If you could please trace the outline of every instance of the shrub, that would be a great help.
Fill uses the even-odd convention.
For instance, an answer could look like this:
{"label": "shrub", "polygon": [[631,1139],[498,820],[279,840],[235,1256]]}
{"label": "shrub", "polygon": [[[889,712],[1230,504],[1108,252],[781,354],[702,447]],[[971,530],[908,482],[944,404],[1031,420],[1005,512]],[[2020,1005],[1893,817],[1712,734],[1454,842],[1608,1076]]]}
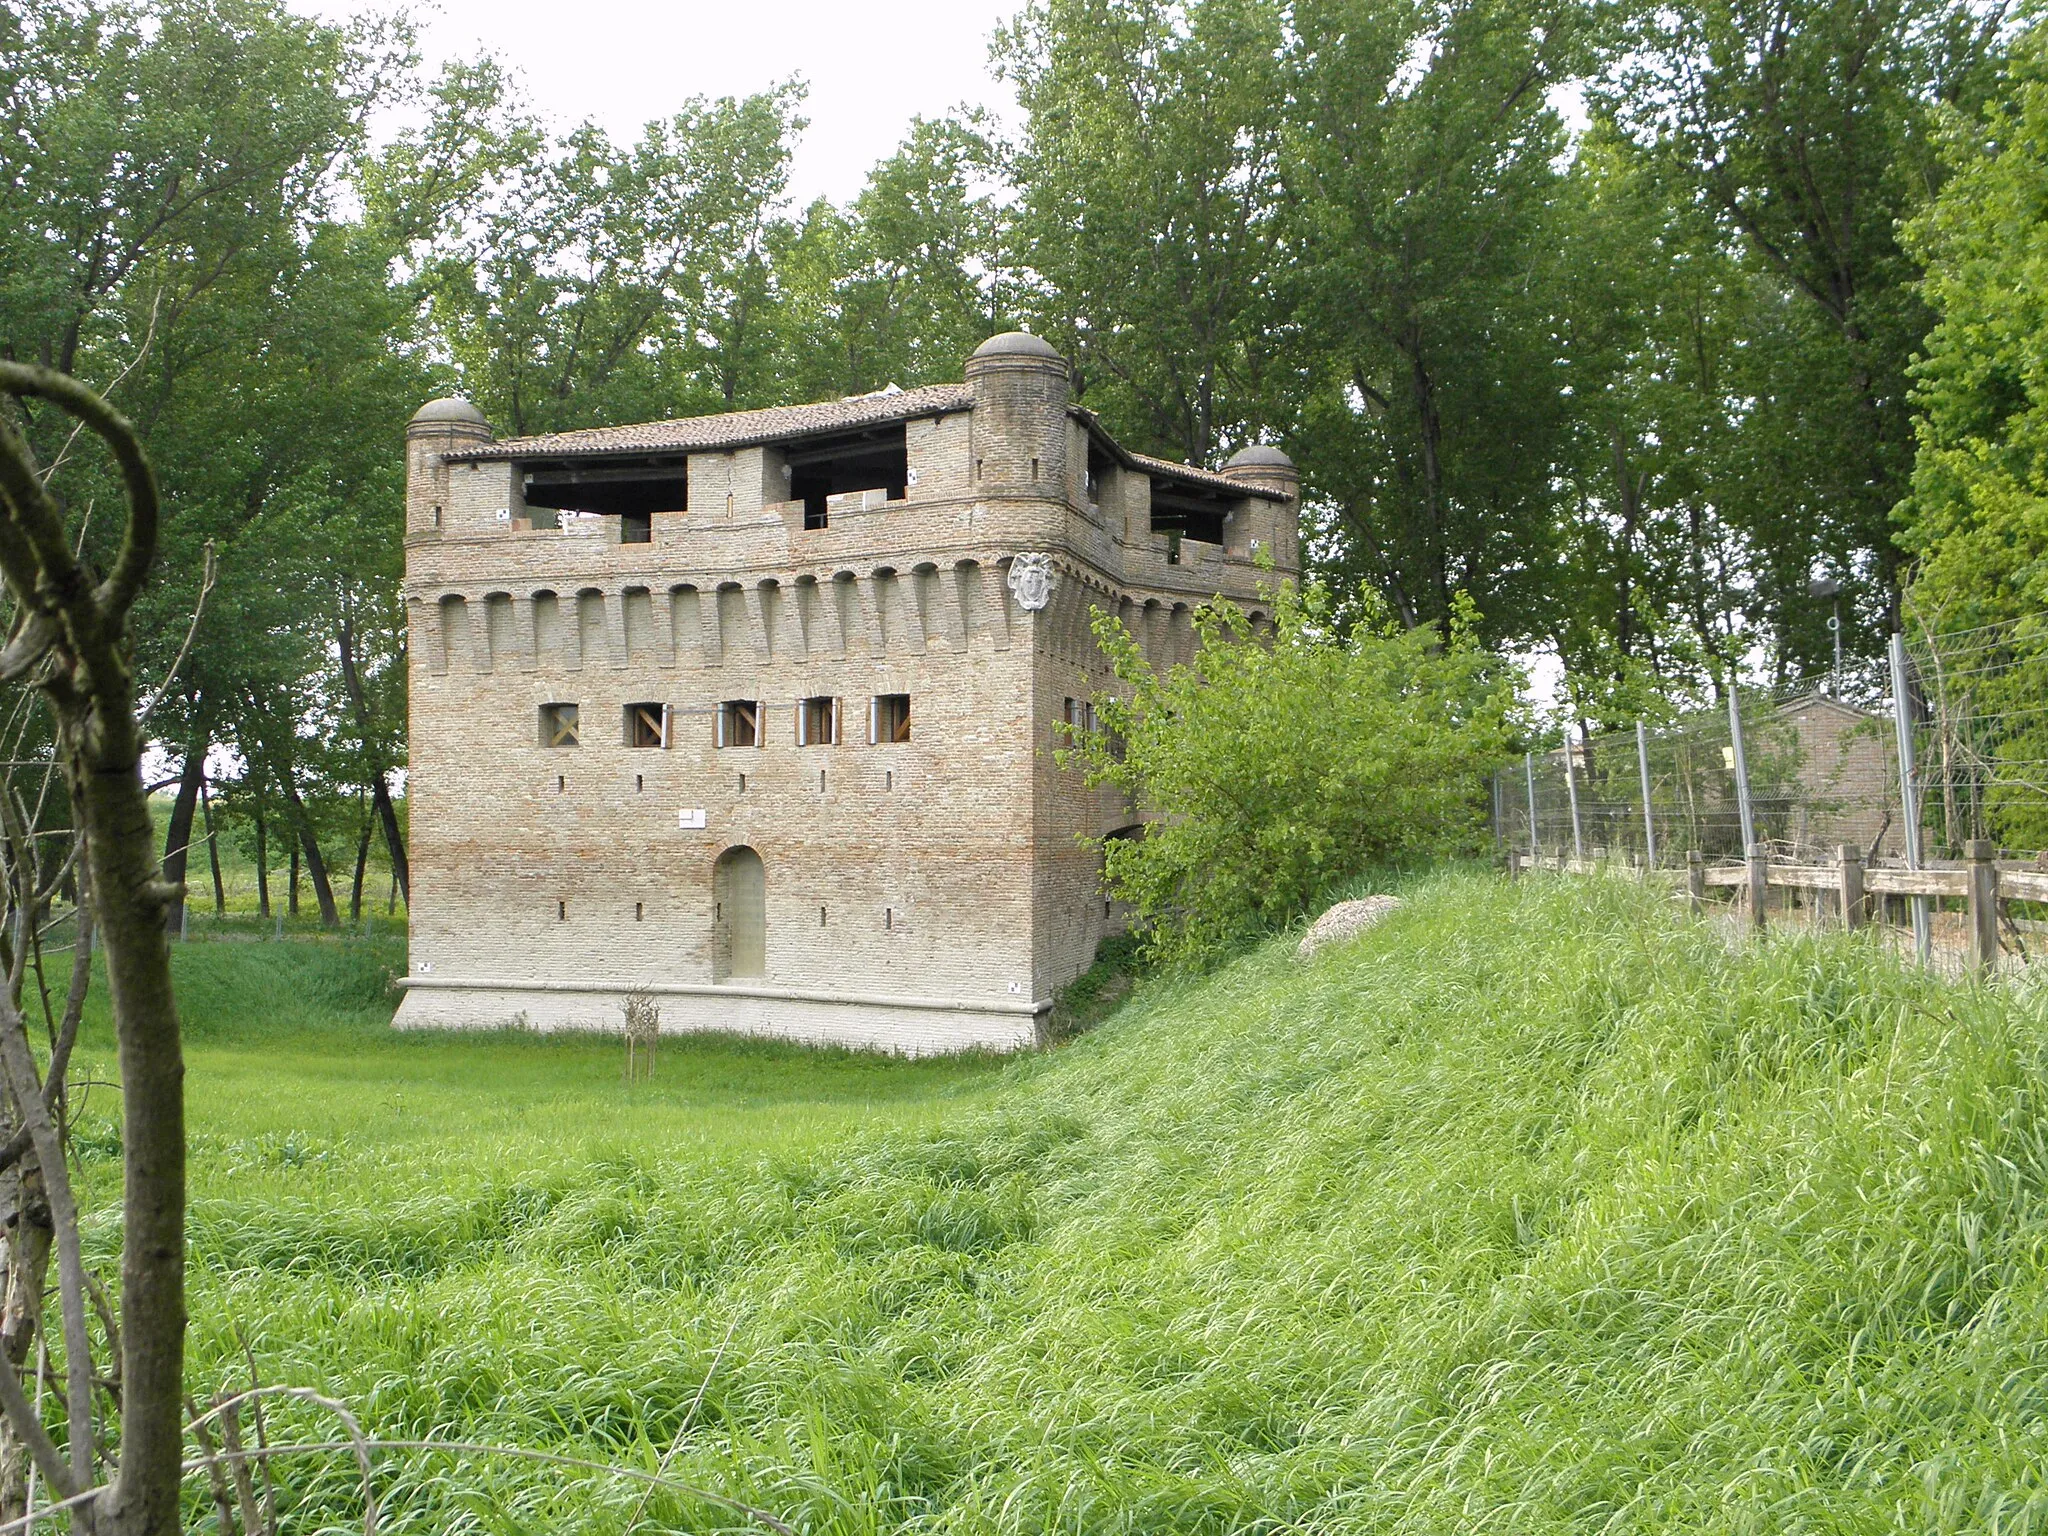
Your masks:
{"label": "shrub", "polygon": [[1090,785],[1113,784],[1157,816],[1140,837],[1104,839],[1105,882],[1110,894],[1129,903],[1149,960],[1182,964],[1297,919],[1332,888],[1370,869],[1476,849],[1483,826],[1486,773],[1508,753],[1517,674],[1472,639],[1470,609],[1461,605],[1448,638],[1435,629],[1402,630],[1379,612],[1339,633],[1325,589],[1276,593],[1273,635],[1256,637],[1244,611],[1222,600],[1194,616],[1199,643],[1194,662],[1158,673],[1117,618],[1099,614],[1093,626],[1121,687],[1096,700],[1097,729],[1073,732],[1067,758],[1084,766]]}

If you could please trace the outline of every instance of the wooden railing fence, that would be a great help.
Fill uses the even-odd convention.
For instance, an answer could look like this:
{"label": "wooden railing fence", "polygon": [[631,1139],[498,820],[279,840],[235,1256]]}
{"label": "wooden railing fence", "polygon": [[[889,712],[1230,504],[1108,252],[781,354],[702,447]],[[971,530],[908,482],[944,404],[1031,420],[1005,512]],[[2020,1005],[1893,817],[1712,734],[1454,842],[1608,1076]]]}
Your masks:
{"label": "wooden railing fence", "polygon": [[[1858,846],[1839,844],[1833,863],[1802,863],[1777,859],[1766,845],[1753,844],[1743,862],[1708,864],[1697,850],[1689,853],[1678,895],[1697,916],[1705,910],[1711,890],[1732,889],[1749,925],[1760,931],[1767,922],[1772,887],[1822,894],[1846,928],[1861,928],[1880,914],[1878,900],[1889,895],[1905,898],[1920,911],[1914,927],[1924,932],[1927,903],[1947,899],[1965,904],[1965,959],[1971,969],[1988,972],[1999,964],[2001,921],[2016,928],[2008,907],[2013,902],[2048,902],[2048,870],[2038,864],[2000,863],[1992,842],[1974,839],[1965,845],[1965,859],[1943,867],[1910,869],[1887,863],[1867,864]],[[1638,856],[1628,865],[1602,857],[1597,848],[1592,859],[1568,856],[1561,847],[1552,855],[1508,851],[1506,861],[1510,878],[1535,869],[1587,874],[1632,871],[1640,876],[1679,873],[1646,869]]]}

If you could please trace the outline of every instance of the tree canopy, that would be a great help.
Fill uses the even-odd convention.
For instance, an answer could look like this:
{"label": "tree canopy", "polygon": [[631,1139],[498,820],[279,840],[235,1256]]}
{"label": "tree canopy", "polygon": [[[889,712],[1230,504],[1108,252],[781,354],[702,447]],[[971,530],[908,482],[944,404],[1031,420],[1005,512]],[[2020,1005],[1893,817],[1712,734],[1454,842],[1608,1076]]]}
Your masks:
{"label": "tree canopy", "polygon": [[[143,677],[166,671],[195,605],[209,543],[220,573],[191,656],[152,721],[171,762],[225,752],[240,765],[225,788],[307,854],[351,816],[404,859],[394,798],[404,725],[398,446],[409,411],[430,394],[464,391],[507,433],[816,399],[951,378],[983,335],[1024,324],[1068,353],[1082,401],[1131,447],[1212,465],[1247,442],[1276,441],[1302,466],[1310,553],[1340,629],[1374,612],[1448,636],[1459,611],[1483,644],[1561,657],[1589,719],[1756,671],[1790,677],[1824,660],[1830,642],[1812,581],[1844,585],[1851,651],[1874,655],[1910,584],[1955,616],[2040,605],[2034,420],[2041,41],[1985,0],[1684,0],[1677,7],[1540,0],[1028,0],[991,48],[1022,109],[1013,133],[971,112],[918,122],[851,199],[792,206],[788,164],[805,126],[801,81],[742,97],[682,101],[626,143],[591,124],[546,123],[488,55],[426,73],[402,21],[331,25],[264,0],[22,0],[0,18],[0,355],[74,371],[134,420],[168,492],[163,564],[136,612]],[[98,557],[104,468],[65,452],[62,424],[30,405],[23,427],[77,533]]]}

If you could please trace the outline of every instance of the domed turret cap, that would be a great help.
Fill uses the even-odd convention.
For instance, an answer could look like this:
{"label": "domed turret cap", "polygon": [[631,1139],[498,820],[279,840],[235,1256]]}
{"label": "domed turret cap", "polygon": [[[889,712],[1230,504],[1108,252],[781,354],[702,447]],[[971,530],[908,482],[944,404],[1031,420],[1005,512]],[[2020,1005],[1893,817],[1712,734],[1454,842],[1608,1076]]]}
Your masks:
{"label": "domed turret cap", "polygon": [[1282,450],[1271,445],[1255,444],[1243,449],[1226,462],[1225,469],[1278,469],[1292,471],[1296,468],[1293,460]]}
{"label": "domed turret cap", "polygon": [[992,336],[975,349],[972,357],[978,359],[1006,356],[1024,356],[1064,361],[1057,349],[1040,337],[1021,331],[1011,331]]}
{"label": "domed turret cap", "polygon": [[474,404],[457,395],[430,400],[419,409],[411,420],[413,424],[461,424],[488,427],[487,419]]}

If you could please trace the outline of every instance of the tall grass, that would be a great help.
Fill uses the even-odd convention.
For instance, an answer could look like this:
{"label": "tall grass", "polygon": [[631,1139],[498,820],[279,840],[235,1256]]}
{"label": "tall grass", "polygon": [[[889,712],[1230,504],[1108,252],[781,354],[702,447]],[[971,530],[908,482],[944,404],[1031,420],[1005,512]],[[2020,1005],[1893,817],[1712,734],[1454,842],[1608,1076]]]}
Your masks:
{"label": "tall grass", "polygon": [[[1863,942],[1789,937],[1735,951],[1620,882],[1558,885],[1448,875],[1416,883],[1394,918],[1303,968],[1276,944],[1202,981],[1159,984],[1057,1055],[916,1085],[927,1114],[719,1157],[658,1132],[522,1162],[444,1138],[402,1142],[330,1138],[347,1178],[203,1174],[193,1225],[195,1368],[204,1389],[241,1380],[239,1329],[267,1374],[348,1397],[379,1433],[540,1446],[651,1469],[676,1442],[672,1472],[822,1531],[1803,1532],[2048,1530],[2048,1024],[2031,994],[1937,986]],[[605,1479],[481,1461],[392,1456],[393,1523],[414,1531],[624,1531],[640,1491]],[[341,1462],[292,1468],[301,1518],[344,1519],[347,1477]],[[729,1527],[731,1514],[656,1495],[640,1530]],[[643,1107],[615,1089],[621,1123]]]}

